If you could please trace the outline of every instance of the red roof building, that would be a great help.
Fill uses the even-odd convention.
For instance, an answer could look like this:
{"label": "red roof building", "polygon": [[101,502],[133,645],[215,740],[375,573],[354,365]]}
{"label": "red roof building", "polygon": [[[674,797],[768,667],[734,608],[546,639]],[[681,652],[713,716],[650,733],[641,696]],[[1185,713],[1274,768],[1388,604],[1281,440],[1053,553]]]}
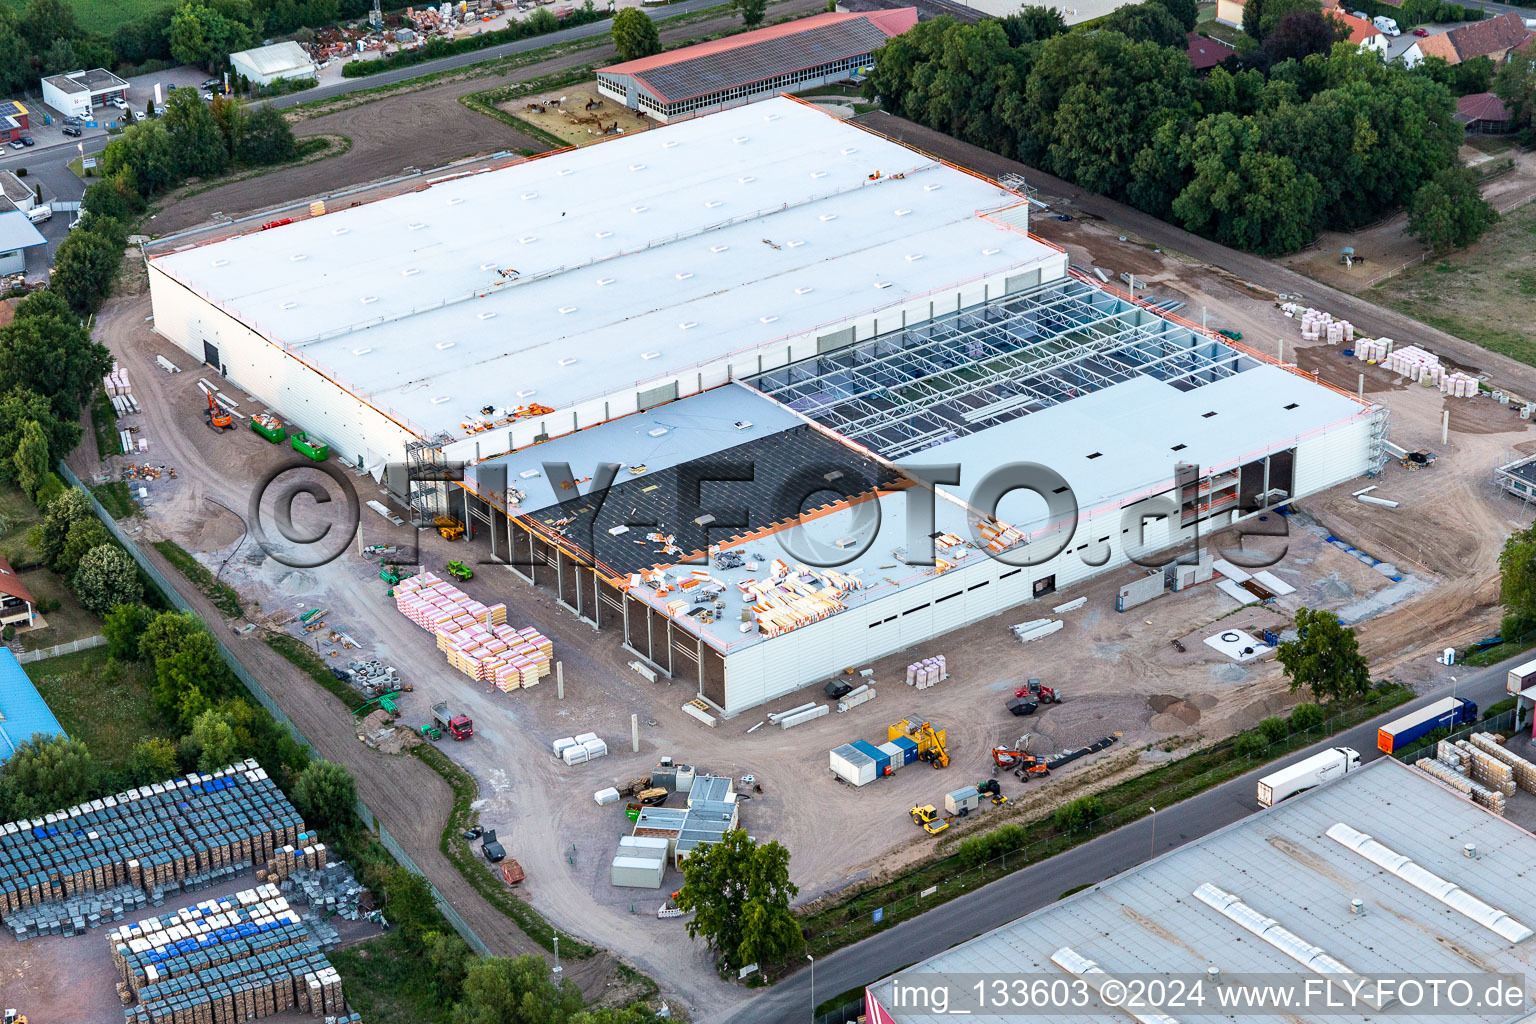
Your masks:
{"label": "red roof building", "polygon": [[873,53],[890,38],[903,33],[918,22],[917,9],[910,8],[852,13],[831,12],[610,66],[596,73],[599,92],[661,122],[701,114],[783,93],[846,79],[873,63]]}
{"label": "red roof building", "polygon": [[36,601],[8,562],[0,557],[0,625],[11,625],[23,628],[33,625]]}
{"label": "red roof building", "polygon": [[1469,134],[1502,134],[1513,130],[1510,113],[1502,101],[1492,92],[1484,92],[1461,97],[1458,101],[1458,110],[1454,120],[1464,125]]}
{"label": "red roof building", "polygon": [[1203,36],[1191,31],[1187,36],[1187,48],[1186,53],[1195,71],[1206,71],[1220,64],[1236,52],[1235,48],[1217,39]]}

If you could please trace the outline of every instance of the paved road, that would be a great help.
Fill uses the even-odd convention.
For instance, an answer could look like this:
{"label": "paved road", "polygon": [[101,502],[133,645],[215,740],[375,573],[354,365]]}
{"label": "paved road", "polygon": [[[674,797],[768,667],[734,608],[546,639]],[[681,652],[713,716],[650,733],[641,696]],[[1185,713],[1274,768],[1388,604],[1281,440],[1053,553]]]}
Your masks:
{"label": "paved road", "polygon": [[[1165,853],[1243,818],[1258,809],[1255,796],[1258,777],[1333,746],[1352,746],[1366,762],[1381,756],[1375,745],[1378,725],[1450,694],[1449,688],[1417,699],[1405,706],[1161,811],[1155,828],[1148,816],[1055,857],[1041,861],[816,962],[816,988],[821,998],[876,981],[909,964],[915,963],[1056,901],[1064,892],[1120,874],[1147,859],[1153,852]],[[733,1024],[801,1024],[813,1005],[809,971],[802,970],[773,987],[728,1020]],[[1470,669],[1458,681],[1456,693],[1485,707],[1504,697],[1507,669],[1530,658],[1529,653],[1485,669]]]}
{"label": "paved road", "polygon": [[1193,234],[1143,212],[1026,165],[1005,158],[882,111],[872,111],[854,119],[883,134],[994,178],[1006,173],[1020,173],[1054,209],[1069,208],[1072,212],[1096,217],[1158,245],[1188,255],[1274,293],[1301,296],[1303,301],[1354,323],[1366,337],[1389,337],[1425,345],[1460,365],[1491,373],[1502,388],[1536,397],[1536,368],[1487,350],[1403,314],[1313,280],[1263,257],[1244,253]]}

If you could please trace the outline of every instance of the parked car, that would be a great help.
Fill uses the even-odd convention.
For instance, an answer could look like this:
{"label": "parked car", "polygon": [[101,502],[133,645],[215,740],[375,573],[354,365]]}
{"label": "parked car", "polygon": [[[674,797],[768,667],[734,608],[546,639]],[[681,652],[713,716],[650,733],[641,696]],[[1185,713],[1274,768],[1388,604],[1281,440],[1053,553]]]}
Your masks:
{"label": "parked car", "polygon": [[1412,35],[1419,37],[1428,37],[1431,33],[1423,27],[1419,27],[1412,30]]}
{"label": "parked car", "polygon": [[1351,12],[1351,16],[1366,21],[1370,21],[1370,17],[1365,11],[1358,11]]}
{"label": "parked car", "polygon": [[69,136],[77,137],[83,134],[82,128],[78,125],[66,124],[62,129],[62,134]]}
{"label": "parked car", "polygon": [[200,84],[199,88],[203,90],[216,90],[222,88],[222,79],[218,78],[211,78],[204,81]]}
{"label": "parked car", "polygon": [[14,140],[11,140],[9,144],[12,149],[20,150],[24,148],[23,143],[18,139]]}
{"label": "parked car", "polygon": [[25,147],[31,147],[35,145],[35,140],[29,135],[27,136],[23,136],[19,139]]}

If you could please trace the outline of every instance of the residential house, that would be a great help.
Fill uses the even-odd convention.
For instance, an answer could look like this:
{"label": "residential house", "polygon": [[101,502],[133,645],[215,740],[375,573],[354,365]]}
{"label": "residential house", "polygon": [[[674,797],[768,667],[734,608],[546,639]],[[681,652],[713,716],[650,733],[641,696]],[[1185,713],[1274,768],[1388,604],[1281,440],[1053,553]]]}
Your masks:
{"label": "residential house", "polygon": [[1388,48],[1388,37],[1370,22],[1339,10],[1334,10],[1328,14],[1334,20],[1346,26],[1350,30],[1348,41],[1363,49],[1379,53],[1385,58]]}
{"label": "residential house", "polygon": [[6,170],[0,170],[0,212],[9,212],[14,209],[24,212],[31,210],[35,204],[36,197],[32,187],[24,182],[13,172]]}
{"label": "residential house", "polygon": [[0,627],[8,625],[18,629],[29,628],[35,623],[35,600],[16,572],[5,559],[0,558]]}
{"label": "residential house", "polygon": [[1213,38],[1202,36],[1194,31],[1187,34],[1187,46],[1186,53],[1195,71],[1203,73],[1218,65],[1237,52],[1235,48],[1224,42]]}
{"label": "residential house", "polygon": [[1488,57],[1496,63],[1502,61],[1509,52],[1526,44],[1532,35],[1518,13],[1508,13],[1415,41],[1402,56],[1403,62],[1412,68],[1428,57],[1439,57],[1453,65],[1481,56]]}
{"label": "residential house", "polygon": [[46,239],[39,233],[26,212],[12,209],[0,213],[0,275],[20,274],[25,272],[25,249],[46,244]]}
{"label": "residential house", "polygon": [[1509,110],[1497,96],[1490,92],[1484,92],[1461,97],[1458,101],[1458,111],[1454,119],[1465,126],[1468,134],[1503,134],[1513,131],[1514,127]]}

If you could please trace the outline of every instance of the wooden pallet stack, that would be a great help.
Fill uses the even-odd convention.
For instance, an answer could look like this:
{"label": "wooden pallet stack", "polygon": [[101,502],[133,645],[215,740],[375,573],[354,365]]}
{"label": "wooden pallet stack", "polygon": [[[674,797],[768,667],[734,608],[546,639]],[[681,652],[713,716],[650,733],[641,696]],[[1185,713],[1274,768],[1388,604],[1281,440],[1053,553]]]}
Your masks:
{"label": "wooden pallet stack", "polygon": [[1469,742],[1472,747],[1496,759],[1510,767],[1516,786],[1527,793],[1536,794],[1536,765],[1505,748],[1499,736],[1489,733],[1476,733],[1471,736]]}
{"label": "wooden pallet stack", "polygon": [[1455,767],[1441,760],[1430,758],[1420,758],[1415,763],[1415,768],[1462,793],[1480,805],[1502,816],[1505,812],[1506,800],[1504,793],[1489,788],[1461,774]]}
{"label": "wooden pallet stack", "polygon": [[506,604],[484,605],[427,571],[402,582],[395,589],[397,608],[414,622],[435,634],[437,645],[455,669],[476,680],[490,682],[505,692],[535,685],[553,670],[553,642],[531,627],[517,629],[506,624]]}

